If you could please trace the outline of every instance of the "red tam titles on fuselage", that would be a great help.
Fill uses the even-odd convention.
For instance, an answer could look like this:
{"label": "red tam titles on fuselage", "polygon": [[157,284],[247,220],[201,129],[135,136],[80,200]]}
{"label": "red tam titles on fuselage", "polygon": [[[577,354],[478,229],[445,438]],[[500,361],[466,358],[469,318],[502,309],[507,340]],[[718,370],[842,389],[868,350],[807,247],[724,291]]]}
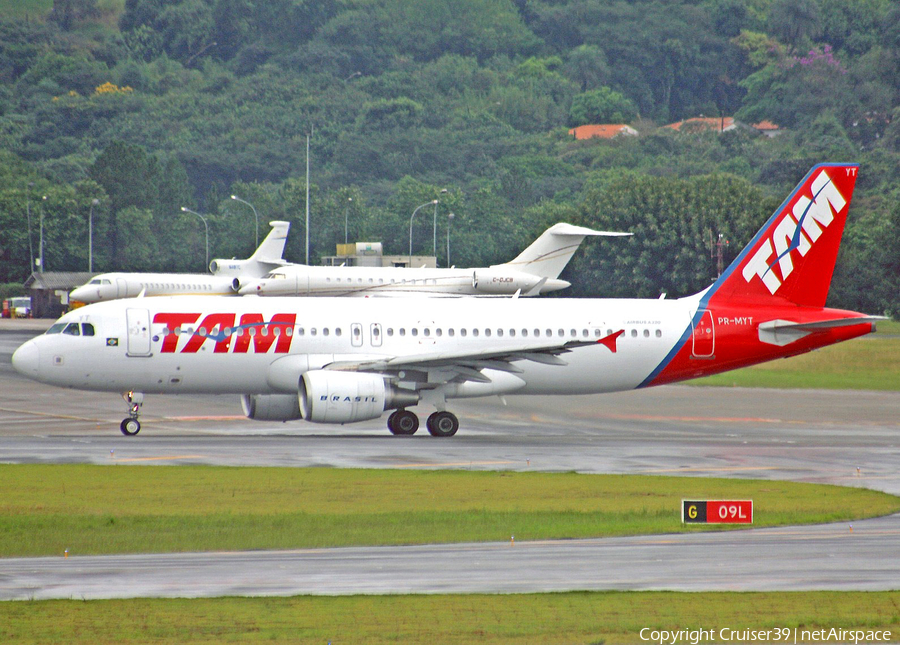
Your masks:
{"label": "red tam titles on fuselage", "polygon": [[265,321],[262,313],[248,313],[242,314],[236,326],[236,313],[214,313],[206,315],[195,328],[191,326],[200,319],[201,313],[155,313],[153,323],[165,325],[163,332],[164,339],[160,349],[161,353],[176,353],[180,338],[187,337],[188,341],[183,344],[179,353],[196,353],[207,340],[215,341],[214,353],[248,353],[251,349],[255,353],[267,353],[274,346],[274,354],[285,354],[290,352],[296,315],[292,313],[274,314],[270,321]]}

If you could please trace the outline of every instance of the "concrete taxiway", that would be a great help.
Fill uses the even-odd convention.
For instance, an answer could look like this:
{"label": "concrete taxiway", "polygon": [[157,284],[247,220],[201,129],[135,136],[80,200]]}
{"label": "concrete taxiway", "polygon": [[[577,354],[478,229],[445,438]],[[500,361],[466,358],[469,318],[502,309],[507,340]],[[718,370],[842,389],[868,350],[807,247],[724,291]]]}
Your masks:
{"label": "concrete taxiway", "polygon": [[[0,329],[0,460],[5,462],[265,465],[412,468],[461,468],[716,476],[818,482],[867,487],[900,495],[900,393],[730,389],[673,386],[619,394],[579,397],[538,397],[461,401],[453,406],[462,421],[459,435],[450,439],[390,436],[381,420],[337,428],[301,423],[258,423],[242,418],[235,396],[146,397],[140,435],[128,439],[117,431],[126,406],[116,395],[63,390],[29,382],[13,372],[8,357],[33,331]],[[764,590],[900,588],[900,515],[840,525],[616,539],[315,550],[276,552],[0,559],[0,598],[261,595],[372,593],[521,592],[579,589]]]}

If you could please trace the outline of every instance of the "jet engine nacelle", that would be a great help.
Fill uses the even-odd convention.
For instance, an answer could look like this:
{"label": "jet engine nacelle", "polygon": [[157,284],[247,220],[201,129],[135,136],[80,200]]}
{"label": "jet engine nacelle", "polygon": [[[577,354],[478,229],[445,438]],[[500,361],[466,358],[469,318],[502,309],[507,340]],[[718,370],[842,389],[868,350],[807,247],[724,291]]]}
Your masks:
{"label": "jet engine nacelle", "polygon": [[418,404],[419,396],[417,392],[397,388],[387,383],[381,375],[352,372],[321,370],[313,370],[304,373],[300,381],[299,394],[299,407],[302,418],[308,421],[322,423],[344,423],[379,418],[385,410]]}
{"label": "jet engine nacelle", "polygon": [[473,274],[473,286],[478,293],[485,294],[511,294],[519,290],[526,293],[538,285],[543,280],[540,276],[509,270],[493,269],[476,269]]}
{"label": "jet engine nacelle", "polygon": [[286,421],[300,419],[301,415],[298,397],[293,394],[273,394],[255,395],[243,395],[241,401],[243,412],[249,419],[265,421]]}

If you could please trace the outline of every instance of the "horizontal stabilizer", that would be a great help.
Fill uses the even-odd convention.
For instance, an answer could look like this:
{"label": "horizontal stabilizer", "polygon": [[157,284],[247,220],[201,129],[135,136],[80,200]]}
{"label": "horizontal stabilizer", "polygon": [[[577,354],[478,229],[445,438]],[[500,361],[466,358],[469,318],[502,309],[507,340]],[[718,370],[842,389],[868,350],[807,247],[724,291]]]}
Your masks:
{"label": "horizontal stabilizer", "polygon": [[873,324],[880,320],[887,319],[881,316],[864,316],[862,317],[853,317],[807,322],[797,322],[785,320],[774,320],[760,323],[758,327],[759,338],[761,342],[779,346],[784,346],[800,339],[814,332],[829,329],[851,326],[868,323]]}

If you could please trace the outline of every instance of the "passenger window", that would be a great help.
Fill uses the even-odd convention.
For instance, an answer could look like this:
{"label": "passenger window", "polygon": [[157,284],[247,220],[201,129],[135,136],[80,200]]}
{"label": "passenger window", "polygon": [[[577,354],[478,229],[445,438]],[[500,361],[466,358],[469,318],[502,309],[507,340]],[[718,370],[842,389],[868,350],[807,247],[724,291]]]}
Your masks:
{"label": "passenger window", "polygon": [[416,336],[418,336],[418,330],[417,328],[413,328],[411,331],[411,335],[415,337]]}
{"label": "passenger window", "polygon": [[645,329],[643,332],[643,336],[648,338],[650,337],[650,333],[649,329]]}
{"label": "passenger window", "polygon": [[475,327],[472,331],[473,336],[478,337],[479,335],[479,330],[476,328]]}
{"label": "passenger window", "polygon": [[662,334],[661,330],[657,329],[655,332],[655,336],[658,338],[662,338]]}
{"label": "passenger window", "polygon": [[329,336],[330,331],[329,328],[323,328],[322,332],[324,336]]}
{"label": "passenger window", "polygon": [[503,335],[503,330],[498,328],[497,331],[497,335],[498,337],[502,337]]}
{"label": "passenger window", "polygon": [[461,328],[460,330],[460,334],[462,337],[466,337],[467,335],[467,331],[465,328]]}
{"label": "passenger window", "polygon": [[406,335],[406,331],[405,328],[400,328],[399,330],[399,334],[400,336],[404,336]]}
{"label": "passenger window", "polygon": [[631,332],[631,336],[633,337],[637,337],[638,335],[638,333],[636,329],[632,329]]}
{"label": "passenger window", "polygon": [[455,335],[455,330],[454,328],[450,328],[449,330],[448,328],[448,334],[450,337],[454,337]]}
{"label": "passenger window", "polygon": [[491,330],[489,329],[485,329],[485,335],[486,337],[490,337],[491,335]]}

